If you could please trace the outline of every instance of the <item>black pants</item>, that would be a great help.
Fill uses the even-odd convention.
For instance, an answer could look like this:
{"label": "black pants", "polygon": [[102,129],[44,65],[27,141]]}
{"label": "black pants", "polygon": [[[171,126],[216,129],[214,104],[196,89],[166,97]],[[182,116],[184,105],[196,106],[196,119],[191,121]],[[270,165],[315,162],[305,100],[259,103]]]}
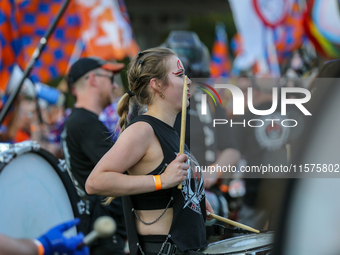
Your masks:
{"label": "black pants", "polygon": [[102,205],[102,197],[96,196],[91,196],[91,221],[92,229],[95,221],[102,216],[107,216],[112,217],[115,221],[117,225],[117,229],[115,234],[113,237],[105,238],[100,238],[95,241],[90,247],[90,254],[93,255],[125,255],[124,251],[126,239],[126,234],[124,222],[123,212],[121,206],[117,200],[114,206],[112,202],[109,206]]}
{"label": "black pants", "polygon": [[112,237],[108,238],[104,238],[98,239],[96,243],[90,248],[90,255],[125,255],[124,251],[125,245],[125,238],[124,238],[118,234],[117,234]]}

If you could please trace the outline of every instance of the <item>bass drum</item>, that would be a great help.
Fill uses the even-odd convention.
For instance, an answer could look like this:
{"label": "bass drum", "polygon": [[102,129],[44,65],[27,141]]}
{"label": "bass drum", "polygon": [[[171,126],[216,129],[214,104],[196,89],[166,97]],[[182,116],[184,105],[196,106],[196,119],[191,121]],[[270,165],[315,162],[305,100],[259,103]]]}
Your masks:
{"label": "bass drum", "polygon": [[[35,238],[43,234],[52,227],[56,225],[75,218],[83,218],[85,214],[85,209],[84,204],[77,193],[62,161],[57,159],[50,153],[40,148],[39,144],[29,141],[12,145],[8,144],[0,144],[0,233],[17,238]],[[72,228],[65,233],[66,236],[76,235],[77,231],[83,231],[87,228],[83,225]]]}
{"label": "bass drum", "polygon": [[223,254],[244,255],[250,254],[254,255],[258,254],[259,255],[267,255],[272,254],[272,244],[274,240],[274,235],[272,231],[267,233],[253,234],[242,236],[232,238],[224,240],[209,244],[207,248],[201,251],[206,254]]}

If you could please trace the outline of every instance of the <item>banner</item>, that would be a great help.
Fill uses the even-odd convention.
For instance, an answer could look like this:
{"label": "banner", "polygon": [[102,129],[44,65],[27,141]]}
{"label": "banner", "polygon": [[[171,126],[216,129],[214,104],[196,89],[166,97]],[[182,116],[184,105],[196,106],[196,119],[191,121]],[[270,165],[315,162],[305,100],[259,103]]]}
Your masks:
{"label": "banner", "polygon": [[[69,66],[79,57],[90,56],[98,56],[108,60],[119,60],[127,56],[134,57],[140,49],[133,37],[128,14],[123,0],[115,1],[108,0],[80,1],[71,1],[48,41],[45,48],[36,62],[32,69],[30,77],[34,82],[40,81],[46,83],[55,78],[65,75]],[[3,92],[10,75],[12,66],[16,63],[24,70],[34,51],[50,25],[52,20],[58,13],[64,0],[42,0],[38,1],[20,0],[0,0],[0,78],[1,88]]]}
{"label": "banner", "polygon": [[212,52],[210,64],[210,75],[212,78],[225,77],[229,77],[230,75],[231,65],[228,50],[228,41],[226,33],[224,24],[218,24],[216,25],[215,34],[215,41],[212,50]]}
{"label": "banner", "polygon": [[[31,78],[35,81],[47,82],[54,78],[64,75],[67,69],[68,63],[76,41],[79,36],[79,23],[74,2],[72,0],[58,23],[55,29],[51,35],[43,51],[34,66],[31,73]],[[18,22],[20,29],[20,33],[23,45],[22,51],[20,53],[24,58],[25,65],[27,64],[37,46],[38,46],[41,38],[46,32],[52,19],[56,16],[60,9],[64,0],[46,0],[44,1],[23,1],[17,4],[18,12]],[[26,66],[19,66],[24,70]]]}
{"label": "banner", "polygon": [[[241,37],[243,42],[241,55],[237,55],[233,63],[233,73],[237,74],[241,70],[246,70],[250,68],[261,58],[261,62],[265,58],[264,47],[264,40],[263,35],[265,27],[259,18],[255,11],[251,0],[229,0],[230,5],[233,15],[236,28]],[[267,68],[264,65],[263,68]]]}
{"label": "banner", "polygon": [[290,12],[287,14],[286,18],[282,24],[276,28],[274,32],[275,34],[275,43],[277,51],[279,63],[283,61],[286,58],[291,56],[293,52],[302,46],[306,39],[306,36],[303,25],[303,12],[297,0],[292,5]]}
{"label": "banner", "polygon": [[264,24],[268,27],[274,28],[282,24],[284,21],[286,17],[290,7],[289,8],[290,3],[289,0],[253,0],[253,4],[256,12]]}
{"label": "banner", "polygon": [[134,39],[132,29],[127,19],[128,17],[125,11],[123,14],[120,9],[124,10],[125,5],[119,5],[118,0],[100,0],[96,1],[78,0],[77,4],[78,13],[80,18],[82,39],[85,41],[85,50],[87,55],[95,55],[107,60],[112,59],[120,60],[127,56],[133,57],[138,53],[139,48]]}
{"label": "banner", "polygon": [[[340,44],[336,43],[337,39],[337,30],[332,30],[333,26],[338,24],[333,24],[330,26],[326,25],[329,24],[326,18],[328,14],[326,16],[322,9],[327,7],[327,3],[328,4],[332,3],[330,1],[320,2],[316,0],[307,0],[306,9],[304,16],[303,23],[306,33],[308,37],[312,42],[318,52],[322,55],[327,58],[340,58]],[[320,9],[315,9],[319,6],[323,8]],[[317,14],[313,15],[313,12]],[[316,22],[317,19],[318,25]],[[316,20],[313,19],[316,18]]]}
{"label": "banner", "polygon": [[21,49],[21,43],[17,24],[15,18],[15,11],[14,0],[1,0],[0,3],[0,93],[3,94],[6,90],[7,82],[11,74],[14,64],[18,61],[17,57]]}
{"label": "banner", "polygon": [[336,44],[340,44],[340,11],[339,4],[338,0],[315,0],[311,15],[314,22],[316,26],[321,33],[325,38],[331,42]]}

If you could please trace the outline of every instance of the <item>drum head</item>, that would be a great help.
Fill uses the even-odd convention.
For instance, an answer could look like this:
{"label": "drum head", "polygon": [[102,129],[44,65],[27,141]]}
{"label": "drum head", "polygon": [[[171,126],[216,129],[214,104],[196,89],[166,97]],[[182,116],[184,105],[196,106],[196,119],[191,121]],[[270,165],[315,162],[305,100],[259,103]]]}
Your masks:
{"label": "drum head", "polygon": [[[75,218],[69,197],[64,185],[56,171],[48,161],[36,153],[30,152],[18,156],[7,164],[0,173],[0,233],[17,238],[35,238],[44,233],[52,227],[63,222]],[[75,235],[77,232],[75,226],[66,233],[66,235]]]}
{"label": "drum head", "polygon": [[[236,237],[217,242],[209,244],[209,246],[201,252],[208,254],[246,254],[243,252],[247,251],[247,254],[256,254],[256,252],[265,251],[269,251],[273,242],[273,232],[267,232],[269,233],[254,234],[243,236]],[[253,251],[255,253],[249,253]]]}

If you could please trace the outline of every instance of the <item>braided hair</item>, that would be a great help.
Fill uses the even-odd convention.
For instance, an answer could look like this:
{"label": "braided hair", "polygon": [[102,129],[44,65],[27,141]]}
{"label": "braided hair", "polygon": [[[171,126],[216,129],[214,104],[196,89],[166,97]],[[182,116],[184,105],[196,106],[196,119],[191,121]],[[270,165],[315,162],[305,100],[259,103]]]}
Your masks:
{"label": "braided hair", "polygon": [[127,75],[128,75],[129,91],[123,95],[118,104],[117,111],[120,118],[119,124],[122,133],[126,127],[128,123],[129,104],[129,100],[131,96],[136,96],[137,102],[141,105],[147,105],[151,104],[152,100],[152,95],[149,84],[151,79],[155,78],[160,81],[164,85],[168,84],[168,74],[170,66],[168,64],[168,59],[172,56],[177,56],[175,52],[167,48],[159,47],[151,48],[142,52],[139,52],[132,60],[129,65]]}

